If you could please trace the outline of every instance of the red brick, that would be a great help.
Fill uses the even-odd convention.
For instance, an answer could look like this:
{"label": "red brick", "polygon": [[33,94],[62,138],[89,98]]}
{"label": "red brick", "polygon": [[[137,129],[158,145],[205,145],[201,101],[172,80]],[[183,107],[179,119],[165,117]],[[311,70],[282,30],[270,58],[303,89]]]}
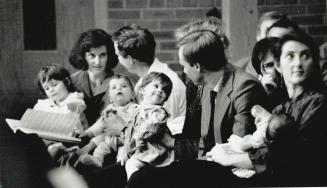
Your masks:
{"label": "red brick", "polygon": [[283,4],[285,5],[294,4],[298,4],[298,0],[283,0]]}
{"label": "red brick", "polygon": [[197,7],[198,5],[198,0],[183,0],[183,2],[182,6],[185,7]]}
{"label": "red brick", "polygon": [[123,1],[119,0],[109,0],[108,3],[108,7],[109,9],[116,8],[123,8]]}
{"label": "red brick", "polygon": [[126,0],[126,8],[144,8],[148,7],[148,0]]}
{"label": "red brick", "polygon": [[159,22],[156,20],[126,20],[126,24],[130,24],[134,23],[139,25],[140,26],[151,30],[156,29],[160,28],[159,27]]}
{"label": "red brick", "polygon": [[266,0],[266,3],[264,4],[269,5],[281,5],[282,4],[282,0]]}
{"label": "red brick", "polygon": [[302,15],[298,16],[292,16],[291,18],[298,23],[302,25],[307,25],[322,24],[323,22],[323,16],[321,15]]}
{"label": "red brick", "polygon": [[125,25],[126,25],[124,21],[122,20],[118,20],[118,21],[116,20],[112,21],[114,20],[109,20],[108,23],[108,29],[110,30],[114,30],[114,31]]}
{"label": "red brick", "polygon": [[161,40],[174,39],[174,32],[172,31],[154,31],[152,32],[156,40]]}
{"label": "red brick", "polygon": [[205,16],[207,11],[209,10],[207,9],[203,9],[197,8],[199,9],[182,9],[176,10],[176,18],[189,18],[187,19],[197,18]]}
{"label": "red brick", "polygon": [[222,0],[216,0],[216,5],[214,6],[221,7],[222,5]]}
{"label": "red brick", "polygon": [[325,0],[299,0],[299,3],[302,4],[312,4],[310,5],[319,4],[326,4]]}
{"label": "red brick", "polygon": [[215,5],[215,3],[211,0],[200,0],[199,3],[199,7],[214,7]]}
{"label": "red brick", "polygon": [[257,0],[257,5],[261,6],[259,5],[265,5],[266,4],[265,0]]}
{"label": "red brick", "polygon": [[308,26],[306,25],[299,25],[300,29],[307,33],[308,33]]}
{"label": "red brick", "polygon": [[317,45],[319,45],[319,46],[323,44],[325,41],[323,36],[315,36],[311,37],[313,38]]}
{"label": "red brick", "polygon": [[311,14],[318,13],[325,14],[326,12],[326,5],[320,4],[322,5],[308,5],[307,8],[307,13]]}
{"label": "red brick", "polygon": [[327,32],[327,26],[325,25],[317,25],[315,26],[309,26],[308,28],[308,32],[312,35],[325,35]]}
{"label": "red brick", "polygon": [[167,7],[175,7],[173,8],[180,7],[182,4],[182,0],[167,0]]}
{"label": "red brick", "polygon": [[150,0],[150,7],[153,8],[160,8],[164,7],[165,3],[164,5],[165,1],[163,0]]}
{"label": "red brick", "polygon": [[258,6],[258,11],[260,15],[263,13],[270,11],[274,11],[272,10],[278,11],[285,14],[290,15],[294,14],[298,14],[300,15],[305,13],[305,6],[295,5],[297,6]]}
{"label": "red brick", "polygon": [[175,50],[175,52],[178,48],[177,49],[176,42],[174,41],[165,42],[167,41],[163,42],[160,42],[160,49],[163,50]]}
{"label": "red brick", "polygon": [[143,18],[146,19],[167,19],[174,18],[174,14],[175,15],[173,10],[163,9],[165,10],[160,9],[158,10],[144,10],[143,13]]}
{"label": "red brick", "polygon": [[140,11],[136,10],[110,10],[108,13],[109,19],[140,19]]}
{"label": "red brick", "polygon": [[186,20],[164,20],[160,22],[160,28],[165,29],[174,29],[174,30],[184,24],[188,23],[189,21],[189,19],[184,19]]}
{"label": "red brick", "polygon": [[156,58],[157,56],[159,60],[164,62],[171,61],[176,61],[177,59],[177,52],[157,52],[156,54]]}

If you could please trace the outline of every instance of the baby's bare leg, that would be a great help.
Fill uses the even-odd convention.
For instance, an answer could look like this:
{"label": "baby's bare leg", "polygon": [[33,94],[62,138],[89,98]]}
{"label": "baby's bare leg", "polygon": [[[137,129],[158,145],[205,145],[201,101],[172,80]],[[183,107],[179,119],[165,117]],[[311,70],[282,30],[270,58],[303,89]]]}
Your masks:
{"label": "baby's bare leg", "polygon": [[81,158],[81,162],[86,165],[100,167],[102,167],[104,160],[104,158],[105,156],[110,154],[111,152],[110,146],[106,143],[105,142],[101,142],[96,148],[93,153],[93,156],[88,154],[82,156]]}

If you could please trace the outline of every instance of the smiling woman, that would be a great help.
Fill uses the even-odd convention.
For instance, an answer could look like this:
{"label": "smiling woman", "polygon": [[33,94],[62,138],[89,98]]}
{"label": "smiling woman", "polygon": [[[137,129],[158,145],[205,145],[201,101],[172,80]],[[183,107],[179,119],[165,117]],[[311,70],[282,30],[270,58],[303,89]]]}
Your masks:
{"label": "smiling woman", "polygon": [[112,69],[116,66],[118,62],[118,58],[115,54],[113,42],[110,35],[104,31],[100,29],[91,29],[80,34],[80,35],[72,50],[70,55],[69,60],[72,66],[76,69],[80,70],[72,75],[71,78],[73,83],[78,90],[84,93],[85,99],[87,106],[85,113],[88,121],[90,125],[93,124],[100,115],[101,110],[104,108],[107,98],[108,82],[111,77],[113,73]]}

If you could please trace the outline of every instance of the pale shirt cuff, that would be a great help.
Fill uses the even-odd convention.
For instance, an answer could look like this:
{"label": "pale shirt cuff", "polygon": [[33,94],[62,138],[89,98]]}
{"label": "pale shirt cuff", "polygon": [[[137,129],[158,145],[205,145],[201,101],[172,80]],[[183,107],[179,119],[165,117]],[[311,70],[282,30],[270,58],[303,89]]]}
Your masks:
{"label": "pale shirt cuff", "polygon": [[185,118],[185,116],[182,116],[175,118],[167,122],[167,125],[172,134],[172,135],[181,134],[183,129]]}

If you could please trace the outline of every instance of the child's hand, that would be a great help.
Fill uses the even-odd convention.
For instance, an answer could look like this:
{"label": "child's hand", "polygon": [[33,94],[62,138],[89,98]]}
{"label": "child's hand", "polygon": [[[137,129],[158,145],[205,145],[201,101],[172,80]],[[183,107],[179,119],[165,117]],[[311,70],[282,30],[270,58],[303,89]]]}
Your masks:
{"label": "child's hand", "polygon": [[79,138],[81,138],[81,144],[82,146],[87,144],[91,141],[90,140],[93,136],[93,134],[89,132],[85,132],[85,131],[79,135]]}
{"label": "child's hand", "polygon": [[86,108],[85,102],[83,100],[84,97],[83,93],[82,93],[75,92],[68,96],[68,98],[66,100],[66,104],[68,109],[72,112],[77,113],[79,114],[83,112]]}
{"label": "child's hand", "polygon": [[80,129],[79,129],[75,127],[71,135],[73,137],[78,137],[76,138],[80,137],[81,133]]}
{"label": "child's hand", "polygon": [[83,155],[87,154],[91,151],[96,147],[96,144],[92,142],[89,142],[89,143],[80,149],[76,151],[76,153],[78,156],[78,158],[74,164],[74,167],[76,167],[80,162]]}
{"label": "child's hand", "polygon": [[83,131],[80,135],[79,133],[79,138],[87,137],[90,138],[92,137],[89,133],[84,131],[84,133]]}
{"label": "child's hand", "polygon": [[251,113],[252,115],[255,119],[255,124],[258,130],[261,126],[263,128],[261,129],[266,129],[268,126],[270,120],[272,116],[273,115],[262,107],[263,106],[258,105],[254,105],[251,110]]}

